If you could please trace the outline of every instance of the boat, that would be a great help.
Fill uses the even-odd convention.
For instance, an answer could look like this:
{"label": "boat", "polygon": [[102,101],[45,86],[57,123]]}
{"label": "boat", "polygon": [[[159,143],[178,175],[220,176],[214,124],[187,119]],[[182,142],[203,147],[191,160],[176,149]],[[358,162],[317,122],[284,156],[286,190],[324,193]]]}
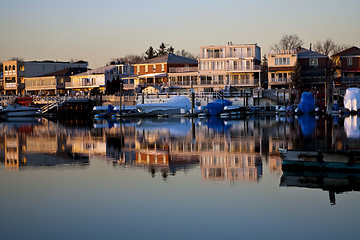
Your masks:
{"label": "boat", "polygon": [[304,170],[311,171],[328,171],[351,172],[360,172],[360,150],[324,150],[312,151],[279,149],[280,155],[282,159],[282,167],[283,171],[300,171]]}
{"label": "boat", "polygon": [[233,105],[232,104],[232,102],[227,100],[219,99],[217,100],[216,100],[207,104],[206,109],[206,113],[211,116],[217,116],[221,114],[224,110],[225,107]]}
{"label": "boat", "polygon": [[350,111],[350,112],[354,111],[358,111],[359,108],[360,110],[360,93],[358,88],[347,88],[346,91],[344,98],[344,107]]}
{"label": "boat", "polygon": [[4,118],[21,117],[33,117],[41,113],[39,108],[31,107],[21,106],[17,104],[10,104],[7,102],[6,101],[4,105],[0,107],[0,117]]}
{"label": "boat", "polygon": [[160,115],[173,115],[186,114],[190,113],[191,107],[191,103],[188,97],[182,96],[178,95],[180,96],[175,96],[170,98],[167,102],[161,103],[151,103],[139,104],[135,105],[139,112],[144,114],[157,116]]}
{"label": "boat", "polygon": [[320,189],[324,191],[329,191],[329,196],[330,204],[335,206],[336,202],[335,194],[339,194],[354,191],[360,191],[360,173],[355,173],[333,172],[334,171],[320,172],[313,171],[311,172],[307,171],[303,172],[292,172],[284,171],[280,183],[280,187],[293,187],[315,189]]}
{"label": "boat", "polygon": [[301,98],[299,104],[299,111],[304,114],[309,114],[315,111],[315,106],[314,99],[312,94],[308,92],[303,92],[301,96]]}

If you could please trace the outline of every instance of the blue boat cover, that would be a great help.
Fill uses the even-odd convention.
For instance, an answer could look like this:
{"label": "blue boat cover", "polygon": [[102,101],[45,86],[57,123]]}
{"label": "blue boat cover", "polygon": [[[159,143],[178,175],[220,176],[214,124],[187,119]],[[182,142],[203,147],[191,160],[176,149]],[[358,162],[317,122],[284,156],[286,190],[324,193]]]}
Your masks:
{"label": "blue boat cover", "polygon": [[315,105],[314,101],[313,96],[312,94],[307,92],[303,92],[301,96],[300,102],[299,105],[299,109],[302,113],[307,114],[308,114],[314,111],[315,109]]}
{"label": "blue boat cover", "polygon": [[207,109],[208,113],[210,116],[214,116],[218,115],[223,112],[224,107],[227,106],[231,106],[232,104],[232,102],[227,100],[223,100],[219,99],[220,100],[217,100],[207,104]]}

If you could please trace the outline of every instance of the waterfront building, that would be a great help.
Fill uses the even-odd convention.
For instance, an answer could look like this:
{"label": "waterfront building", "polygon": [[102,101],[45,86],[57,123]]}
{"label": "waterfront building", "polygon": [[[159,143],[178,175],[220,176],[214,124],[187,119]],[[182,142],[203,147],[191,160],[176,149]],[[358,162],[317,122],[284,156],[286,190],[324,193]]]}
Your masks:
{"label": "waterfront building", "polygon": [[65,83],[71,81],[69,76],[83,72],[87,70],[86,68],[68,68],[61,70],[38,77],[29,77],[25,78],[25,90],[26,94],[39,95],[58,95],[56,94],[65,95]]}
{"label": "waterfront building", "polygon": [[26,61],[15,60],[11,61],[7,61],[3,62],[4,83],[3,94],[25,94],[25,78],[40,76],[43,76],[50,73],[68,68],[87,68],[88,62],[83,61],[73,62],[47,61]]}
{"label": "waterfront building", "polygon": [[[114,65],[110,65],[98,68],[74,75],[70,77],[70,82],[65,82],[65,88],[68,94],[72,94],[76,92],[88,92],[94,89],[99,89],[100,92],[105,93],[107,83],[113,81],[117,80],[119,81],[123,78],[128,76],[132,74],[132,65],[116,64]],[[131,88],[132,84],[124,84],[123,88]]]}
{"label": "waterfront building", "polygon": [[360,87],[360,50],[357,46],[353,46],[332,56],[333,60],[337,63],[338,68],[335,74],[335,86],[339,88],[344,92],[348,88],[356,87],[355,88]]}
{"label": "waterfront building", "polygon": [[[325,75],[328,62],[328,56],[312,51],[310,45],[310,49],[299,47],[295,49],[285,50],[271,50],[268,56],[268,89],[285,88],[289,88],[293,85],[298,85],[304,88],[323,88],[325,85]],[[301,83],[293,83],[297,80],[292,79],[292,74],[298,71],[301,78]]]}
{"label": "waterfront building", "polygon": [[251,89],[255,87],[259,87],[261,84],[261,70],[260,66],[261,60],[261,48],[256,44],[234,44],[230,41],[228,45],[212,46],[200,46],[199,69],[200,78],[198,82],[199,90],[211,92],[212,91],[218,91],[227,87],[236,91],[242,89]]}
{"label": "waterfront building", "polygon": [[134,87],[140,87],[142,88],[150,86],[169,86],[173,85],[169,80],[168,74],[177,70],[175,69],[183,69],[184,72],[195,71],[197,68],[197,60],[192,59],[169,53],[167,54],[140,62],[141,63],[134,64],[134,75],[124,79],[134,80]]}
{"label": "waterfront building", "polygon": [[228,91],[238,91],[244,89],[252,89],[261,85],[261,70],[260,66],[261,60],[261,48],[255,44],[234,44],[229,41],[228,45],[208,46],[201,46],[200,51],[198,67],[196,68],[171,68],[169,74],[170,84],[173,85],[190,89],[191,88],[198,92],[211,92],[223,90],[227,88]]}

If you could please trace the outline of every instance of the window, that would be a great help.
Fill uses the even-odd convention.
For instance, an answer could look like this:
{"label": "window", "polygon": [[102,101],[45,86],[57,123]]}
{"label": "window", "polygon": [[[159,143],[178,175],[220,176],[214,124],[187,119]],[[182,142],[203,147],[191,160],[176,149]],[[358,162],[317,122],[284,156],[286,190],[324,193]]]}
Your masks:
{"label": "window", "polygon": [[6,67],[5,65],[5,71],[9,70],[8,69],[7,65]]}
{"label": "window", "polygon": [[274,79],[275,77],[275,73],[271,73],[271,78]]}
{"label": "window", "polygon": [[310,58],[309,61],[309,65],[312,66],[318,66],[318,59],[316,58]]}
{"label": "window", "polygon": [[290,58],[275,58],[275,65],[290,65]]}
{"label": "window", "polygon": [[12,70],[16,70],[15,65],[13,65],[12,68]]}
{"label": "window", "polygon": [[163,63],[161,66],[161,71],[164,72],[165,70],[165,65]]}
{"label": "window", "polygon": [[347,58],[347,65],[352,65],[353,63],[353,59],[351,58]]}
{"label": "window", "polygon": [[153,72],[156,72],[156,65],[153,65]]}
{"label": "window", "polygon": [[136,68],[138,76],[140,73],[140,66],[138,66]]}
{"label": "window", "polygon": [[148,65],[145,65],[145,72],[148,72]]}

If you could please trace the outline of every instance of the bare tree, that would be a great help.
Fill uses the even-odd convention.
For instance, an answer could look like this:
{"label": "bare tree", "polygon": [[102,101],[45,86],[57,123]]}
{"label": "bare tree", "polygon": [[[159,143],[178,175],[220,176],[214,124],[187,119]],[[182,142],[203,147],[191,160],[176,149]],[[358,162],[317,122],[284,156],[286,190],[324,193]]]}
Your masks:
{"label": "bare tree", "polygon": [[13,57],[8,60],[10,61],[24,61],[24,59],[19,57]]}
{"label": "bare tree", "polygon": [[319,53],[329,56],[333,55],[342,51],[350,47],[351,46],[337,44],[331,39],[327,39],[324,41],[319,41],[314,44],[314,50]]}
{"label": "bare tree", "polygon": [[198,57],[189,52],[184,49],[176,51],[176,55],[177,55],[188,58],[196,60],[197,58]]}
{"label": "bare tree", "polygon": [[288,35],[283,35],[280,40],[279,43],[275,44],[270,48],[273,50],[288,50],[296,48],[303,45],[303,40],[296,34],[292,34]]}
{"label": "bare tree", "polygon": [[130,55],[125,55],[124,57],[112,58],[110,62],[123,62],[125,64],[134,64],[142,62],[144,59],[144,54],[138,55],[132,54],[128,54]]}

